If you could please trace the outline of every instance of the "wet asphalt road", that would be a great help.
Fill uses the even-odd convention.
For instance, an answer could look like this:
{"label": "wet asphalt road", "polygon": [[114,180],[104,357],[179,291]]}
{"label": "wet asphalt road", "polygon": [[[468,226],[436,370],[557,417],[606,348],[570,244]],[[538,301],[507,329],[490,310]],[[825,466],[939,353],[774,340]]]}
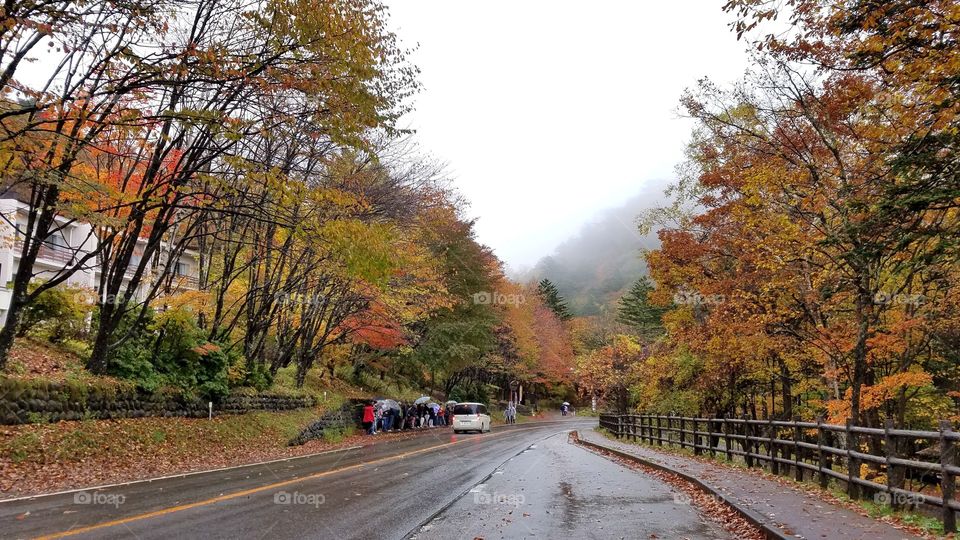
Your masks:
{"label": "wet asphalt road", "polygon": [[[567,443],[566,433],[572,429],[592,429],[596,420],[573,418],[561,421],[495,427],[492,433],[453,436],[449,430],[437,430],[414,438],[302,458],[87,491],[0,503],[0,538],[67,536],[78,538],[406,538],[512,538],[553,536],[603,538],[648,538],[652,532],[663,538],[717,538],[689,506],[674,504],[669,487]],[[522,518],[503,522],[503,513],[512,511]]]}
{"label": "wet asphalt road", "polygon": [[609,539],[657,538],[664,539],[695,538],[730,538],[726,532],[711,522],[704,522],[692,506],[676,502],[688,500],[682,497],[677,498],[667,485],[569,443],[566,433],[558,433],[532,445],[497,469],[490,478],[478,485],[414,534],[415,540],[547,538],[586,538]]}

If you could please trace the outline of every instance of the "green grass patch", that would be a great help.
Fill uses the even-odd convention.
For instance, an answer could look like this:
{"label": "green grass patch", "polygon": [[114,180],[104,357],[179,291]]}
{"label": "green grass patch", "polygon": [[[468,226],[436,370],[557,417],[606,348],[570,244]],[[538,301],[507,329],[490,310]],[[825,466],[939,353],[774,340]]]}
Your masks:
{"label": "green grass patch", "polygon": [[356,434],[356,428],[352,427],[346,427],[344,428],[329,428],[323,430],[323,441],[332,444],[338,444],[347,438]]}
{"label": "green grass patch", "polygon": [[28,431],[19,434],[11,438],[3,447],[3,453],[9,455],[11,459],[14,463],[21,463],[42,450],[42,443],[39,434]]}

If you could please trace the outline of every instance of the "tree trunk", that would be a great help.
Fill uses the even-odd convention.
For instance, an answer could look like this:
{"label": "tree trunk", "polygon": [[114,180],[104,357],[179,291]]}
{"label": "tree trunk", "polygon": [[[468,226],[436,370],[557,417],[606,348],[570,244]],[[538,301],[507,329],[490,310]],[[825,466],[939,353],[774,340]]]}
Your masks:
{"label": "tree trunk", "polygon": [[873,297],[867,286],[862,286],[858,295],[856,305],[856,316],[858,324],[857,339],[853,352],[853,375],[851,383],[851,410],[850,417],[854,425],[860,425],[861,405],[861,393],[862,387],[866,381],[868,373],[867,357],[868,351],[868,343],[873,312]]}
{"label": "tree trunk", "polygon": [[23,310],[27,303],[29,283],[33,275],[33,268],[37,258],[42,241],[46,236],[54,220],[54,214],[53,209],[59,197],[59,189],[55,186],[49,186],[39,202],[43,210],[37,215],[35,225],[31,231],[28,225],[27,236],[24,243],[24,248],[18,268],[13,280],[13,289],[11,293],[11,301],[6,320],[0,334],[0,370],[5,367],[10,349],[17,333]]}
{"label": "tree trunk", "polygon": [[780,368],[781,390],[783,405],[783,412],[782,419],[789,420],[793,418],[792,401],[792,392],[791,375],[788,367],[785,362],[780,358],[778,358],[778,363]]}
{"label": "tree trunk", "polygon": [[113,302],[100,302],[100,321],[91,352],[90,357],[86,363],[87,370],[96,375],[102,375],[106,374],[107,368],[107,355],[109,347],[109,341],[117,326],[117,321],[114,320],[117,307]]}
{"label": "tree trunk", "polygon": [[297,368],[295,378],[295,384],[298,389],[302,388],[305,382],[305,378],[309,367],[303,362],[297,362]]}
{"label": "tree trunk", "polygon": [[[31,272],[24,272],[24,263],[22,263],[17,273],[14,277],[13,288],[10,305],[5,323],[0,333],[0,370],[4,367],[6,363],[10,349],[18,332],[18,328],[23,309],[26,303],[29,280]],[[32,262],[26,265],[32,268]]]}

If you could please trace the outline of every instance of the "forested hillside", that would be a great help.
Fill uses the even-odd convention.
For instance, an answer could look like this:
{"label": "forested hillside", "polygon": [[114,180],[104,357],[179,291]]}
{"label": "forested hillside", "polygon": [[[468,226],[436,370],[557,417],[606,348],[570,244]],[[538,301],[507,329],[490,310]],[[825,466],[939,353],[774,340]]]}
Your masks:
{"label": "forested hillside", "polygon": [[570,309],[577,315],[590,316],[608,312],[636,279],[647,273],[642,251],[655,248],[660,244],[655,234],[643,234],[638,231],[637,218],[642,212],[662,204],[666,183],[650,182],[639,195],[632,198],[622,206],[602,212],[592,222],[585,224],[577,235],[558,246],[552,255],[543,258],[529,271],[516,277],[521,281],[548,279],[555,283],[561,294],[567,299]]}

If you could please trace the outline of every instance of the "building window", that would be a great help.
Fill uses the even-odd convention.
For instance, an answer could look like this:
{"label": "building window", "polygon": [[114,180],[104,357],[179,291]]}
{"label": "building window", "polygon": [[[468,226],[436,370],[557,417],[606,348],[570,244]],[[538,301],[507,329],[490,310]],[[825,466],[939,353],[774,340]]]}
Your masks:
{"label": "building window", "polygon": [[58,230],[50,234],[46,239],[45,243],[55,248],[60,248],[65,249],[70,247],[70,245],[66,238],[67,232],[66,230]]}

